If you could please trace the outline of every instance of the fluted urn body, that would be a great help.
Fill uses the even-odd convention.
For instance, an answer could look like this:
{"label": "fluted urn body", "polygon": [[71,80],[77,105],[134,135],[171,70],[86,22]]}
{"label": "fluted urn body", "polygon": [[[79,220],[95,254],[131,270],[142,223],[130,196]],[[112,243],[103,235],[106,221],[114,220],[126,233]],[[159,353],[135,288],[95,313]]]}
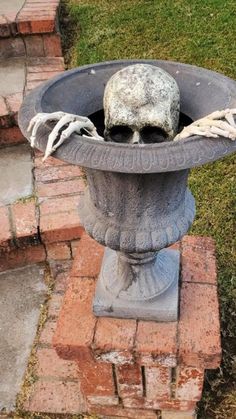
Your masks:
{"label": "fluted urn body", "polygon": [[[96,315],[135,318],[163,321],[177,320],[178,311],[178,286],[180,259],[179,251],[167,247],[179,240],[186,234],[194,219],[195,209],[194,200],[187,186],[187,181],[189,169],[217,159],[236,150],[236,142],[222,138],[212,139],[198,136],[175,142],[167,142],[156,144],[119,144],[90,139],[74,134],[55,151],[55,157],[83,167],[87,177],[87,190],[79,205],[80,218],[86,230],[93,238],[106,247],[100,274],[98,279],[94,301],[94,311]],[[93,120],[93,115],[102,110],[102,102],[105,84],[114,73],[135,61],[118,61],[87,66],[70,71],[55,78],[34,91],[25,99],[19,115],[20,126],[25,136],[29,137],[27,130],[28,123],[36,113],[61,111],[89,117]],[[183,64],[160,61],[136,61],[145,62],[163,68],[175,78],[179,87],[181,100],[180,111],[193,121],[219,109],[236,108],[236,85],[234,81],[214,72]],[[47,123],[37,131],[36,146],[44,152],[48,137],[53,125]]]}

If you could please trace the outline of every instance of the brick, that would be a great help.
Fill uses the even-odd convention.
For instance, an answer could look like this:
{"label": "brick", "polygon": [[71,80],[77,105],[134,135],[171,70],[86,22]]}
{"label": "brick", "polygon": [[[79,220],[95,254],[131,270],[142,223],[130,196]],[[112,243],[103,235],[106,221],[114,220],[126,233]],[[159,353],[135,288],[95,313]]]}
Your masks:
{"label": "brick", "polygon": [[72,273],[73,276],[90,277],[95,277],[99,274],[101,266],[102,259],[104,252],[104,247],[91,238],[85,233],[84,233],[81,238],[78,245],[74,263],[73,262]]}
{"label": "brick", "polygon": [[133,361],[133,349],[136,330],[136,320],[131,320],[112,318],[103,318],[99,317],[97,323],[94,339],[93,348],[97,358],[101,359],[103,361],[109,362],[115,364],[122,364],[129,363]]}
{"label": "brick", "polygon": [[59,180],[68,180],[75,177],[79,177],[83,176],[81,170],[78,166],[68,165],[69,166],[51,167],[46,167],[42,169],[36,169],[35,172],[35,177],[37,182],[47,182]]}
{"label": "brick", "polygon": [[201,399],[204,377],[204,370],[195,368],[187,367],[183,367],[181,366],[177,368],[176,387],[176,391],[175,395],[176,399],[189,400],[194,400],[198,401]]}
{"label": "brick", "polygon": [[100,363],[94,360],[91,354],[87,353],[87,357],[77,362],[79,381],[80,379],[82,393],[87,397],[92,396],[106,397],[109,405],[109,398],[111,398],[111,404],[114,402],[115,390],[113,379],[113,373],[111,364]]}
{"label": "brick", "polygon": [[180,411],[191,411],[195,409],[196,407],[196,403],[195,401],[173,400],[149,400],[145,398],[136,398],[132,397],[134,398],[127,398],[123,399],[123,403],[124,407],[130,408],[143,409],[163,410]]}
{"label": "brick", "polygon": [[58,355],[64,359],[79,359],[83,355],[83,351],[89,352],[87,348],[91,346],[93,339],[96,319],[92,312],[92,303],[95,287],[95,282],[91,279],[84,279],[73,277],[71,277],[66,293],[58,321],[57,329],[54,338],[53,343]]}
{"label": "brick", "polygon": [[161,414],[161,418],[164,419],[197,419],[197,418],[196,414],[194,410],[183,412],[175,412],[166,410],[162,410]]}
{"label": "brick", "polygon": [[92,405],[110,406],[115,406],[119,404],[119,400],[117,396],[93,396],[93,395],[87,397],[88,402]]}
{"label": "brick", "polygon": [[37,229],[38,225],[36,217],[36,210],[34,201],[24,202],[25,203],[20,202],[12,205],[11,210],[12,208],[13,222],[15,227],[16,237],[20,239],[21,238],[25,238],[29,236],[34,236],[34,241],[39,241]]}
{"label": "brick", "polygon": [[80,240],[75,240],[71,242],[72,256],[72,258],[75,258],[78,252]]}
{"label": "brick", "polygon": [[9,37],[11,36],[10,25],[5,21],[4,23],[1,19],[0,26],[0,37],[5,38],[5,37]]}
{"label": "brick", "polygon": [[18,92],[7,96],[6,99],[7,105],[11,112],[16,113],[18,112],[22,103],[23,99],[23,94],[22,92]]}
{"label": "brick", "polygon": [[37,365],[36,372],[37,376],[41,378],[50,377],[60,379],[73,379],[78,380],[77,366],[74,362],[66,361],[59,358],[56,352],[53,348],[39,348],[36,353],[37,361]]}
{"label": "brick", "polygon": [[4,128],[0,128],[0,144],[1,146],[17,144],[25,143],[27,142],[20,130],[17,126],[12,126],[14,127]]}
{"label": "brick", "polygon": [[25,56],[25,47],[24,43],[22,39],[18,37],[14,38],[7,38],[1,39],[0,37],[0,58],[4,58],[19,57]]}
{"label": "brick", "polygon": [[39,412],[59,414],[62,413],[80,414],[86,411],[86,406],[80,391],[80,387],[78,382],[58,381],[42,381],[40,380],[35,383],[33,393],[30,397],[29,401],[24,404],[24,409],[31,412]]}
{"label": "brick", "polygon": [[38,183],[37,186],[37,195],[40,197],[51,197],[63,195],[76,194],[83,194],[85,188],[83,179],[76,179],[74,180],[64,181],[53,183]]}
{"label": "brick", "polygon": [[52,35],[43,35],[43,39],[45,55],[47,56],[60,57],[62,56],[62,52],[60,35],[59,34],[56,34]]}
{"label": "brick", "polygon": [[205,368],[214,369],[219,367],[221,358],[220,332],[219,317],[219,311],[217,293],[217,288],[213,285],[190,283],[183,283],[181,288],[180,305],[179,336],[179,355],[180,363],[189,366],[200,368]]}
{"label": "brick", "polygon": [[51,260],[49,261],[50,269],[51,273],[54,278],[57,278],[58,275],[62,273],[64,273],[68,274],[71,269],[72,263],[72,261],[71,260],[63,261],[59,260],[53,261],[55,260]]}
{"label": "brick", "polygon": [[46,260],[45,248],[41,245],[36,245],[38,246],[30,246],[26,248],[16,249],[4,253],[0,255],[0,271],[4,271],[8,269],[11,269],[24,266],[28,264],[41,262]]}
{"label": "brick", "polygon": [[58,317],[61,307],[63,299],[63,296],[59,294],[53,294],[49,302],[48,311],[48,318],[53,319]]}
{"label": "brick", "polygon": [[145,367],[146,394],[147,399],[151,400],[160,399],[162,400],[169,399],[171,395],[171,369],[166,367]]}
{"label": "brick", "polygon": [[57,70],[49,72],[43,71],[35,73],[28,73],[27,78],[27,82],[31,82],[38,81],[48,80],[61,73]]}
{"label": "brick", "polygon": [[1,222],[0,235],[0,250],[8,246],[8,243],[12,236],[11,234],[11,230],[9,216],[8,208],[6,207],[0,207],[0,218]]}
{"label": "brick", "polygon": [[118,394],[122,399],[126,397],[141,397],[143,394],[142,375],[140,366],[136,364],[130,365],[124,364],[126,365],[116,365],[116,374],[118,390]]}
{"label": "brick", "polygon": [[56,278],[54,289],[54,292],[63,293],[66,291],[68,283],[69,275],[67,272],[63,272],[59,274],[58,274]]}
{"label": "brick", "polygon": [[95,414],[100,415],[105,418],[106,417],[110,419],[114,417],[119,417],[127,419],[157,419],[157,416],[156,412],[149,410],[150,411],[139,409],[126,409],[119,406],[90,406],[89,404],[89,413],[91,414]]}
{"label": "brick", "polygon": [[142,365],[150,366],[161,365],[169,367],[173,367],[176,365],[177,349],[177,322],[162,323],[152,322],[139,321],[137,331],[136,337],[135,348],[136,355],[138,362]]}
{"label": "brick", "polygon": [[[68,164],[64,162],[53,157],[49,157],[44,161],[42,160],[44,155],[42,152],[36,149],[35,148],[34,153],[35,157],[34,162],[35,167],[37,168],[41,168],[45,169],[45,167],[52,166],[59,166],[66,165]],[[31,73],[34,74],[36,73]]]}
{"label": "brick", "polygon": [[46,246],[47,254],[47,258],[49,259],[58,260],[56,259],[62,260],[66,260],[71,258],[71,254],[70,247],[68,243],[54,243],[50,244],[47,244]]}
{"label": "brick", "polygon": [[27,93],[32,90],[38,87],[42,84],[44,80],[40,80],[42,81],[38,81],[28,82],[27,80],[26,87],[26,93]]}
{"label": "brick", "polygon": [[217,278],[217,273],[215,251],[215,247],[214,240],[210,238],[206,237],[189,236],[185,236],[182,241],[182,270],[181,274],[183,282],[196,282],[216,284]]}
{"label": "brick", "polygon": [[52,343],[52,339],[56,329],[57,325],[56,321],[55,321],[50,320],[46,322],[43,328],[39,338],[39,344],[51,347]]}
{"label": "brick", "polygon": [[77,209],[79,198],[78,196],[70,196],[66,197],[56,197],[51,199],[47,199],[43,200],[40,204],[40,215],[42,216],[51,214],[55,214],[72,211]]}
{"label": "brick", "polygon": [[11,122],[9,114],[4,98],[0,96],[0,127],[7,127],[11,125]]}
{"label": "brick", "polygon": [[25,39],[24,37],[26,48],[27,56],[31,57],[35,57],[44,56],[44,48],[43,39],[41,35],[34,35],[30,36],[25,36]]}
{"label": "brick", "polygon": [[84,229],[80,222],[80,220],[77,211],[71,211],[67,212],[46,215],[40,218],[40,226],[41,236],[42,240],[46,243],[53,243],[55,242],[72,240],[80,238],[84,231]]}
{"label": "brick", "polygon": [[28,61],[27,68],[29,73],[31,73],[35,72],[35,73],[43,71],[48,72],[59,70],[57,71],[63,71],[64,69],[64,61],[63,57],[49,57],[51,58],[45,57],[40,57],[40,59],[38,58],[29,58]]}

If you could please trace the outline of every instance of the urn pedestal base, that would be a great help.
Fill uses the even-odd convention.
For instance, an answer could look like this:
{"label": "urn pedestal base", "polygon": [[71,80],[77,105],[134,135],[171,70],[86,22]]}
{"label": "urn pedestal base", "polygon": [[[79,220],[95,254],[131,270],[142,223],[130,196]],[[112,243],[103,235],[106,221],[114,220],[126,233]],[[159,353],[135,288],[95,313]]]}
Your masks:
{"label": "urn pedestal base", "polygon": [[[92,307],[97,278],[100,271],[104,248],[85,235],[80,240],[77,256],[74,263],[60,314],[54,339],[54,346],[61,359],[77,362],[78,383],[75,392],[81,391],[87,404],[84,412],[110,418],[119,417],[134,419],[156,419],[160,414],[163,419],[194,419],[196,404],[201,398],[205,369],[215,369],[220,365],[221,355],[219,314],[216,279],[216,267],[213,240],[207,238],[186,236],[180,244],[181,254],[180,308],[178,320],[174,322],[160,322],[102,317],[96,317],[93,313]],[[65,399],[65,410],[67,405],[67,399]]]}
{"label": "urn pedestal base", "polygon": [[164,249],[156,253],[151,253],[140,255],[125,255],[106,248],[99,277],[97,284],[93,306],[93,311],[96,316],[139,319],[145,320],[164,321],[176,321],[178,316],[178,290],[180,258],[180,253],[178,250]]}

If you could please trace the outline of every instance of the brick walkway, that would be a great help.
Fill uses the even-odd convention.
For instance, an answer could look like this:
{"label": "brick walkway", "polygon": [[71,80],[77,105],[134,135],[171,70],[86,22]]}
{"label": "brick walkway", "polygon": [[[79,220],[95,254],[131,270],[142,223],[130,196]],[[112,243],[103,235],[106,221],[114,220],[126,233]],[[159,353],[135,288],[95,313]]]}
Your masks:
{"label": "brick walkway", "polygon": [[[31,149],[19,130],[17,119],[17,115],[23,99],[28,92],[50,78],[64,71],[64,60],[62,56],[60,35],[58,22],[59,0],[0,0],[0,153],[1,175],[0,210],[0,272],[23,266],[45,261],[56,281],[54,292],[49,305],[48,319],[41,335],[37,355],[40,361],[37,372],[39,378],[48,368],[48,374],[52,376],[55,371],[59,371],[60,378],[55,385],[59,404],[61,394],[66,395],[76,389],[75,402],[80,405],[79,411],[83,410],[83,401],[74,378],[74,367],[58,358],[50,343],[62,297],[66,284],[66,274],[70,268],[83,228],[81,227],[77,212],[77,205],[84,188],[83,176],[79,167],[69,165],[52,158],[42,164],[42,154]],[[43,390],[47,392],[46,410],[52,413],[56,412],[46,385]],[[71,405],[61,407],[61,411],[71,411]],[[27,188],[22,187],[25,182]],[[31,339],[33,344],[34,335]]]}
{"label": "brick walkway", "polygon": [[[82,230],[77,213],[77,205],[84,188],[82,173],[78,167],[66,164],[52,158],[48,159],[46,163],[42,164],[40,152],[29,151],[32,155],[33,173],[33,192],[29,194],[19,192],[18,200],[4,204],[4,199],[0,200],[0,215],[1,219],[0,240],[0,271],[19,266],[23,266],[27,263],[43,261],[56,253],[60,259],[60,252],[64,253],[66,248],[71,253],[71,242],[79,238]],[[14,0],[10,2],[3,0],[0,4],[0,58],[2,58],[0,66],[0,109],[0,147],[17,146],[26,142],[18,128],[17,119],[17,114],[25,94],[43,82],[58,74],[64,70],[64,61],[62,56],[60,38],[58,27],[58,16],[59,0],[50,1],[42,0]],[[9,148],[5,148],[4,155],[11,152]],[[12,181],[14,184],[14,173]]]}

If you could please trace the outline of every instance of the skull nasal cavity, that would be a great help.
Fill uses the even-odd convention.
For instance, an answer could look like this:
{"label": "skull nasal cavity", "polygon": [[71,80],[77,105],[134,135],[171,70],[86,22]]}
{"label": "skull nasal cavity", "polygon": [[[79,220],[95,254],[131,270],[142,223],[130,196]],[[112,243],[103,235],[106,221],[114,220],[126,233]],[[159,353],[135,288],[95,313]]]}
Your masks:
{"label": "skull nasal cavity", "polygon": [[112,141],[117,142],[121,142],[128,143],[133,134],[133,132],[131,128],[127,126],[115,126],[111,128],[110,133],[110,137]]}
{"label": "skull nasal cavity", "polygon": [[140,133],[142,140],[145,143],[157,143],[166,141],[167,135],[164,130],[158,127],[151,126],[147,126],[143,128]]}

